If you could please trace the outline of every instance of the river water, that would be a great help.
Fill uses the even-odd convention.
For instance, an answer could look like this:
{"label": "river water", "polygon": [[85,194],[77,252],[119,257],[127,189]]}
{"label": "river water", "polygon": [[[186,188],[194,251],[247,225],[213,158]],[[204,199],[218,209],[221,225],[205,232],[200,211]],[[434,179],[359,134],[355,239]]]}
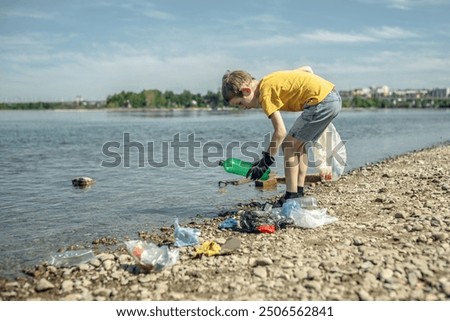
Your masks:
{"label": "river water", "polygon": [[[59,248],[74,244],[88,244],[99,237],[110,236],[122,240],[127,237],[137,238],[137,232],[152,230],[164,225],[171,225],[177,216],[181,223],[193,217],[211,217],[239,202],[262,199],[284,192],[284,186],[279,186],[277,190],[262,191],[249,184],[227,187],[224,191],[218,188],[218,181],[239,178],[217,167],[218,160],[231,156],[250,161],[262,152],[272,131],[271,123],[262,113],[253,111],[199,111],[174,110],[157,112],[65,111],[0,111],[0,277],[14,277],[23,268],[44,261]],[[342,111],[333,123],[346,144],[347,156],[347,171],[382,159],[450,140],[450,110],[390,110],[356,111]],[[89,176],[97,181],[90,189],[77,189],[72,186],[71,179],[80,176]],[[272,170],[283,176],[282,154]],[[288,129],[298,115],[283,113]]]}

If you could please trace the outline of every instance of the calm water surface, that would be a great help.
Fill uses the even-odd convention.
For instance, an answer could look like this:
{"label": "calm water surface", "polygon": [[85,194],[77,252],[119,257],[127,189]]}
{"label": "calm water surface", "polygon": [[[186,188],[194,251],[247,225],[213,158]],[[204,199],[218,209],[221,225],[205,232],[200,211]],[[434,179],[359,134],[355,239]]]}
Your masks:
{"label": "calm water surface", "polygon": [[[272,130],[270,121],[260,112],[228,112],[186,111],[144,112],[70,111],[66,112],[46,111],[1,111],[0,119],[0,277],[12,277],[18,274],[21,268],[39,263],[59,248],[74,244],[88,244],[101,236],[112,236],[120,240],[127,236],[137,239],[137,232],[171,224],[176,216],[182,222],[196,216],[209,217],[217,215],[222,209],[250,199],[260,199],[284,192],[283,186],[271,191],[259,191],[251,184],[227,187],[225,191],[218,189],[218,181],[238,178],[213,165],[232,151],[233,156],[251,160],[248,156],[260,153],[265,145],[264,140]],[[348,170],[385,158],[450,140],[450,112],[431,110],[383,110],[379,111],[343,111],[333,123],[346,144]],[[92,176],[97,182],[92,188],[83,190],[72,188],[71,179],[78,176]],[[278,162],[273,170],[283,176],[282,157],[278,156]],[[284,114],[288,128],[298,115]],[[248,147],[245,152],[241,150],[242,145]]]}

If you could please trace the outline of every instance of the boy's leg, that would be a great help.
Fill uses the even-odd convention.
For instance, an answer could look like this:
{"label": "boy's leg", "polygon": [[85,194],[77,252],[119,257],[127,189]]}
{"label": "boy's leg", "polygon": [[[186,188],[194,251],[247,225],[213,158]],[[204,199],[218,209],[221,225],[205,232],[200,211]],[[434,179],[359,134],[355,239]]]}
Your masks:
{"label": "boy's leg", "polygon": [[[287,135],[291,141],[304,142],[313,142],[317,141],[326,128],[337,115],[341,109],[342,103],[339,93],[334,89],[322,102],[317,105],[307,107],[297,119]],[[308,164],[308,159],[305,144],[302,144],[302,149],[298,149],[300,153],[298,166],[297,189],[298,196],[303,196],[303,190]],[[292,190],[294,186],[290,185],[288,190]]]}
{"label": "boy's leg", "polygon": [[299,197],[305,196],[304,195],[304,188],[305,180],[308,168],[308,156],[306,151],[305,144],[302,144],[301,148],[299,151],[299,164],[298,168],[299,168],[297,184],[297,192]]}
{"label": "boy's leg", "polygon": [[307,167],[307,162],[306,164],[302,161],[305,153],[303,153],[304,148],[304,143],[288,135],[283,142],[282,146],[284,155],[284,163],[286,186],[286,192],[293,194],[297,194],[297,191],[299,182],[299,178],[303,180],[302,183],[303,185],[305,179]]}

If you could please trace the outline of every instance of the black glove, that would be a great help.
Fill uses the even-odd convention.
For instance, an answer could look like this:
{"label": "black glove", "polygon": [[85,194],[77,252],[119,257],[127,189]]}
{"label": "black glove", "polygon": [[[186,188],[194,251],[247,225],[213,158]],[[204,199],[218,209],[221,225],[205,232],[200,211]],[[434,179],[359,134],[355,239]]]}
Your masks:
{"label": "black glove", "polygon": [[274,163],[275,159],[267,152],[262,152],[263,156],[260,160],[254,163],[247,173],[246,176],[248,179],[249,177],[253,180],[257,180],[261,178],[269,167]]}

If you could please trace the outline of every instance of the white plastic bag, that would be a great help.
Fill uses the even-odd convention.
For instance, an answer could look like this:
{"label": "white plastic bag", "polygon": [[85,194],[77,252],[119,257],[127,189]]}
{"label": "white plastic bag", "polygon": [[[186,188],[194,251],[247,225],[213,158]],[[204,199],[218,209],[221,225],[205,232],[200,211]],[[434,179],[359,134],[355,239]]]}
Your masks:
{"label": "white plastic bag", "polygon": [[178,218],[176,218],[174,224],[175,229],[174,231],[174,235],[175,241],[174,245],[178,247],[189,246],[197,245],[199,242],[200,230],[192,228],[188,228],[182,227],[179,226]]}
{"label": "white plastic bag", "polygon": [[327,208],[308,209],[302,208],[296,212],[295,211],[294,218],[295,224],[300,227],[307,228],[315,228],[319,226],[329,224],[337,221],[337,218],[331,216],[327,214]]}
{"label": "white plastic bag", "polygon": [[319,174],[323,180],[331,180],[333,181],[338,180],[343,173],[346,165],[347,156],[345,144],[342,140],[334,125],[330,123],[316,143],[309,146],[307,150],[309,163],[308,164],[309,168],[314,172]]}
{"label": "white plastic bag", "polygon": [[81,264],[86,263],[95,258],[95,256],[92,250],[73,250],[60,253],[56,253],[51,255],[49,262],[49,264],[60,267],[67,267],[76,266]]}
{"label": "white plastic bag", "polygon": [[306,228],[315,228],[319,226],[329,224],[337,221],[337,218],[331,216],[327,214],[327,209],[325,208],[302,207],[297,200],[293,199],[288,199],[283,205],[281,212],[281,215],[294,220],[294,224],[299,227]]}
{"label": "white plastic bag", "polygon": [[130,255],[142,266],[150,270],[154,270],[158,272],[174,264],[178,261],[179,253],[179,249],[171,250],[166,245],[159,247],[155,244],[139,240],[132,240],[130,241],[126,241],[125,244]]}

